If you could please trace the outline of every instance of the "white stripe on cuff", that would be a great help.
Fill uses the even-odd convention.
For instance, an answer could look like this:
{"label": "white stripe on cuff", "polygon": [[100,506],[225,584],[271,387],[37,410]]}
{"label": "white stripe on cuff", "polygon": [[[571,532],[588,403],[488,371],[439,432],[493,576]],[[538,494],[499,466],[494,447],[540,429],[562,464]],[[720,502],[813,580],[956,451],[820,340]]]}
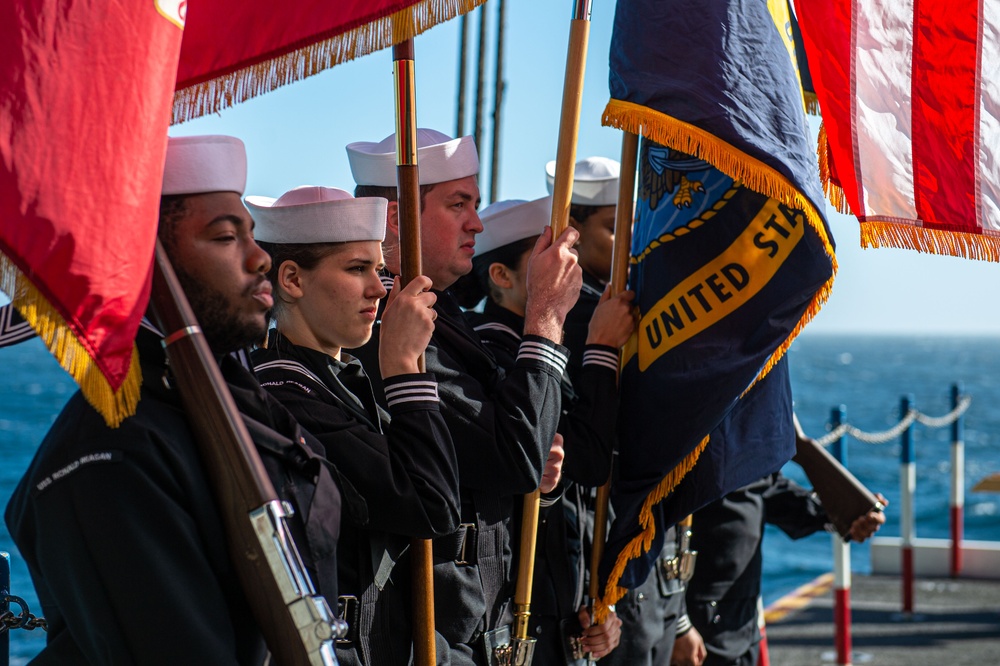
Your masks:
{"label": "white stripe on cuff", "polygon": [[614,352],[606,350],[591,349],[583,351],[582,364],[585,365],[591,364],[605,366],[617,372],[619,368],[619,363],[618,354]]}
{"label": "white stripe on cuff", "polygon": [[437,382],[431,381],[415,380],[401,382],[386,386],[384,390],[387,402],[390,407],[394,405],[413,402],[439,402],[438,387]]}
{"label": "white stripe on cuff", "polygon": [[522,342],[517,357],[519,361],[521,358],[538,360],[546,363],[552,366],[558,370],[560,374],[564,372],[568,359],[567,355],[554,348],[538,342],[528,340]]}

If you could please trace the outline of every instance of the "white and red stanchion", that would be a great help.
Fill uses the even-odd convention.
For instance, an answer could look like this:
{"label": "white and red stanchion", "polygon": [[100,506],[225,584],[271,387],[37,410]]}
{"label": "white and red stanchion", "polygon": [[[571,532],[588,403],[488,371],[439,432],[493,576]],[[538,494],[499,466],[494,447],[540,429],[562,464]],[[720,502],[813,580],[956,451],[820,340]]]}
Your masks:
{"label": "white and red stanchion", "polygon": [[834,619],[835,646],[838,666],[850,666],[852,662],[851,654],[852,650],[850,592],[851,588],[850,543],[842,538],[837,534],[832,535],[834,563],[834,603],[833,607]]}
{"label": "white and red stanchion", "polygon": [[[914,576],[913,557],[913,543],[915,536],[914,501],[916,478],[915,460],[911,425],[904,430],[901,436],[901,460],[900,475],[901,521],[900,529],[901,537],[902,604],[902,612],[906,615],[913,614],[913,580]],[[900,414],[903,419],[910,411],[913,400],[911,395],[906,395],[901,400]]]}
{"label": "white and red stanchion", "polygon": [[[851,579],[851,553],[849,541],[845,541],[839,534],[833,533],[832,544],[834,567],[834,584],[833,588],[834,602],[833,608],[836,657],[838,666],[850,666],[852,649],[850,597]],[[831,453],[842,465],[847,466],[847,451],[841,436],[831,444]],[[846,407],[842,405],[832,410],[831,419],[834,428],[845,422],[846,416]]]}
{"label": "white and red stanchion", "polygon": [[[950,553],[950,577],[955,578],[960,575],[962,567],[962,552],[964,496],[965,479],[964,474],[964,434],[963,419],[960,414],[952,424],[951,463],[950,532],[951,536]],[[952,411],[957,410],[961,396],[961,385],[956,383],[951,386],[951,401]]]}
{"label": "white and red stanchion", "polygon": [[770,666],[769,655],[766,633],[766,623],[762,597],[758,595],[757,602],[757,621],[760,634],[760,638],[758,654],[756,666]]}

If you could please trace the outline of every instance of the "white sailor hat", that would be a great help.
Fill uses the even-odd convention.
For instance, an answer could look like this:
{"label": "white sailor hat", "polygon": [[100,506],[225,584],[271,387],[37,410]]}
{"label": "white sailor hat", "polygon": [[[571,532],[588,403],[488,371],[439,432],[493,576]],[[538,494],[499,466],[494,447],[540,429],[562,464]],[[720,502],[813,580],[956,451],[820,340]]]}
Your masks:
{"label": "white sailor hat", "polygon": [[[620,163],[612,159],[601,157],[589,157],[577,162],[574,169],[574,181],[571,199],[572,204],[595,206],[616,205],[617,201],[620,170]],[[554,160],[547,163],[545,168],[547,185],[550,195],[554,189],[556,163]]]}
{"label": "white sailor hat", "polygon": [[[417,162],[420,185],[439,183],[479,174],[479,159],[473,138],[469,136],[453,139],[447,135],[432,129],[417,129]],[[349,144],[346,148],[353,177],[357,185],[396,187],[397,180],[395,133],[377,143],[367,142],[356,142]]]}
{"label": "white sailor hat", "polygon": [[245,202],[256,224],[254,232],[255,239],[264,242],[287,244],[348,242],[353,241],[384,241],[385,235],[387,200],[381,197],[365,197],[355,198],[343,189],[315,186],[300,186],[287,192],[277,199],[260,196],[247,196]]}
{"label": "white sailor hat", "polygon": [[242,196],[245,189],[247,173],[247,159],[244,143],[236,137],[220,135],[204,135],[200,136],[169,137],[167,148],[161,195],[188,195],[213,192],[234,192]]}
{"label": "white sailor hat", "polygon": [[477,235],[475,245],[476,257],[514,242],[541,234],[551,222],[552,196],[547,196],[533,201],[515,200],[500,201],[492,204],[480,212],[479,216],[485,230]]}

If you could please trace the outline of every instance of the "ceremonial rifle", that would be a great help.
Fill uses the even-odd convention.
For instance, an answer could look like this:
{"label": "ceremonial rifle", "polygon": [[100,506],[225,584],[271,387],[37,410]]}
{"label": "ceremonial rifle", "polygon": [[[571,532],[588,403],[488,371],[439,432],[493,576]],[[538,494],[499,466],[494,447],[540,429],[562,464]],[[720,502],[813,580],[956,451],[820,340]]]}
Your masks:
{"label": "ceremonial rifle", "polygon": [[346,635],[347,624],[334,618],[324,597],[317,596],[284,520],[291,514],[287,504],[279,500],[255,447],[161,244],[157,241],[151,299],[154,317],[165,337],[163,341],[172,372],[220,511],[230,555],[248,602],[275,662],[281,666],[337,665],[333,641]]}
{"label": "ceremonial rifle", "polygon": [[851,525],[858,518],[874,510],[882,510],[883,506],[876,496],[870,491],[846,468],[814,440],[802,435],[796,419],[796,453],[792,460],[802,467],[836,530],[845,540],[849,540]]}

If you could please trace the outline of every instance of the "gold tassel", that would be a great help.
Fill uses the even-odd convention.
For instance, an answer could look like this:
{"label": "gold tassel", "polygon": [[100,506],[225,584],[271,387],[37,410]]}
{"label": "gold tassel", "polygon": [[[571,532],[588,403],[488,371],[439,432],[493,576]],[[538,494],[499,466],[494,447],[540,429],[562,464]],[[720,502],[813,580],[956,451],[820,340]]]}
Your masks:
{"label": "gold tassel", "polygon": [[694,467],[709,441],[707,435],[690,454],[663,478],[645,500],[638,517],[642,532],[631,540],[619,554],[608,580],[603,598],[595,601],[595,621],[599,624],[606,619],[610,607],[622,598],[628,592],[626,588],[617,585],[623,574],[628,562],[639,557],[649,550],[656,533],[655,521],[652,515],[652,508],[670,495],[681,481]]}
{"label": "gold tassel", "polygon": [[920,252],[994,262],[1000,261],[1000,237],[967,232],[947,231],[926,228],[904,223],[875,220],[861,221],[861,244],[863,248],[872,248],[887,247],[916,250]]}
{"label": "gold tassel", "polygon": [[832,180],[829,164],[829,151],[828,136],[825,129],[825,123],[821,123],[819,130],[817,142],[817,154],[821,181],[828,200],[837,211],[843,214],[853,214],[848,204],[842,188]]}
{"label": "gold tassel", "polygon": [[[825,252],[832,264],[832,275],[817,292],[792,332],[771,356],[747,391],[769,372],[782,357],[804,327],[819,311],[829,297],[838,266],[834,251],[822,220],[812,203],[780,173],[706,132],[687,123],[639,105],[612,99],[605,109],[602,124],[642,135],[648,139],[705,160],[730,177],[753,190],[803,212],[811,227],[821,240]],[[667,497],[694,466],[710,439],[707,435],[696,448],[673,470],[669,473],[647,497],[639,516],[642,533],[633,539],[619,554],[608,580],[603,598],[595,601],[595,620],[601,623],[607,616],[609,607],[622,598],[627,590],[618,584],[628,562],[648,551],[655,535],[655,523],[652,517],[652,507]]]}
{"label": "gold tassel", "polygon": [[340,64],[413,38],[438,24],[470,11],[483,4],[486,0],[422,0],[395,13],[354,29],[311,44],[264,62],[255,64],[225,75],[176,91],[174,96],[172,124],[177,124],[221,110],[294,82],[307,78],[336,65]]}
{"label": "gold tassel", "polygon": [[113,389],[90,354],[88,346],[78,340],[61,315],[7,257],[0,255],[0,290],[9,295],[14,306],[43,341],[62,367],[73,377],[87,401],[102,415],[109,427],[118,427],[124,419],[134,414],[139,400],[142,379],[137,349],[133,346],[129,369],[124,381],[117,391]]}
{"label": "gold tassel", "polygon": [[833,268],[831,277],[816,294],[792,333],[767,361],[757,378],[747,391],[778,362],[798,334],[828,299],[838,267],[835,254],[821,217],[811,201],[783,176],[772,168],[728,144],[712,134],[678,119],[637,104],[611,99],[605,109],[602,124],[638,134],[658,143],[695,156],[708,162],[720,171],[749,188],[795,209],[802,210],[810,226],[819,237]]}

